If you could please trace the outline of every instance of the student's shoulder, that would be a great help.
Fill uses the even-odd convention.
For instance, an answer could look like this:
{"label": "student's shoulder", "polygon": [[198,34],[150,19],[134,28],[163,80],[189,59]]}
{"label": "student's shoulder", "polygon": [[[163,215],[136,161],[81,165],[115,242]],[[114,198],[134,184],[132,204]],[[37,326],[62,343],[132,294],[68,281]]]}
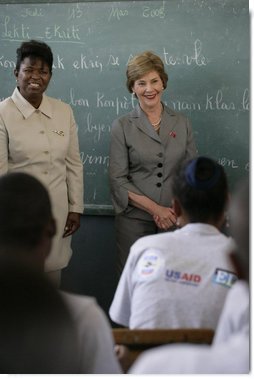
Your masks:
{"label": "student's shoulder", "polygon": [[175,232],[162,232],[164,233],[160,233],[152,235],[145,236],[140,238],[132,245],[131,250],[136,252],[140,250],[144,250],[146,248],[156,248],[156,247],[160,248],[164,248],[166,243],[171,240],[172,240],[177,237],[176,236]]}
{"label": "student's shoulder", "polygon": [[237,299],[241,299],[242,304],[246,304],[245,303],[249,304],[249,288],[247,284],[244,280],[238,279],[233,285],[228,294],[227,299],[236,305],[236,303],[238,308],[239,304],[237,301]]}
{"label": "student's shoulder", "polygon": [[175,237],[171,232],[164,232],[166,233],[161,233],[153,235],[142,237],[135,242],[132,246],[130,250],[129,259],[131,266],[135,266],[141,259],[144,260],[146,256],[151,256],[151,253],[155,258],[155,255],[159,259],[164,259],[162,258],[168,255],[168,248]]}
{"label": "student's shoulder", "polygon": [[67,292],[63,291],[60,291],[62,297],[67,306],[68,307],[70,312],[73,316],[77,317],[82,313],[83,315],[86,314],[93,312],[101,312],[100,308],[95,298],[88,296],[80,295]]}
{"label": "student's shoulder", "polygon": [[228,253],[229,253],[234,250],[236,246],[235,243],[235,242],[231,236],[228,236],[223,233],[218,233],[218,242],[219,240],[222,247],[222,250],[227,252]]}

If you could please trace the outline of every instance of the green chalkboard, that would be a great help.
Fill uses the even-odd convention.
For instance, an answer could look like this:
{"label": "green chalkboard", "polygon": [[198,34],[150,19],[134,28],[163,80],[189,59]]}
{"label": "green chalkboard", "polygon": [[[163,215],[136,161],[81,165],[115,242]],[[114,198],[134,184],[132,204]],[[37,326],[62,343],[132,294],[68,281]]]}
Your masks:
{"label": "green chalkboard", "polygon": [[196,0],[92,2],[87,1],[77,2],[58,1],[26,2],[11,1],[0,5],[0,100],[12,94],[15,84],[13,72],[15,64],[16,49],[24,39],[42,39],[51,46],[54,54],[54,67],[53,76],[47,93],[68,103],[72,106],[78,126],[81,155],[84,166],[85,200],[86,214],[113,214],[108,181],[109,145],[112,120],[135,107],[136,101],[125,87],[125,77],[126,65],[132,56],[145,50],[152,50],[163,58],[169,77],[169,84],[163,98],[166,104],[189,117],[192,123],[199,152],[214,158],[224,166],[228,175],[231,187],[242,177],[248,173],[249,167],[249,70],[250,66],[249,47],[249,15],[248,0]]}

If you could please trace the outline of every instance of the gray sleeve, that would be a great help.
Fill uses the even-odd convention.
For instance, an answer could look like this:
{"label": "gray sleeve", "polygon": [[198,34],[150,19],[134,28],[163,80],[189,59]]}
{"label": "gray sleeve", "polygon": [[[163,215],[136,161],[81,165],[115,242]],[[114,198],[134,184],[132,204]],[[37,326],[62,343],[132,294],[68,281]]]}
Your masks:
{"label": "gray sleeve", "polygon": [[135,187],[129,180],[129,164],[128,145],[127,147],[124,131],[124,127],[123,123],[128,121],[124,119],[126,121],[121,121],[118,119],[113,122],[111,134],[110,151],[109,172],[110,186],[113,206],[114,206],[116,213],[121,213],[127,208],[128,204],[128,191],[134,192],[134,193],[142,195],[142,192]]}

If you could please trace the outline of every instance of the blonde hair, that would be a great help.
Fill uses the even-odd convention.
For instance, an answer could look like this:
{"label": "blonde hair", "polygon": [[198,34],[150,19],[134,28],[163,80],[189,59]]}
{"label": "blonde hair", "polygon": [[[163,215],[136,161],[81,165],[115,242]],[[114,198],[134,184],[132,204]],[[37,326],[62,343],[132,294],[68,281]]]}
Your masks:
{"label": "blonde hair", "polygon": [[126,72],[127,80],[126,84],[128,89],[130,93],[132,93],[132,89],[134,85],[135,81],[139,79],[146,74],[152,71],[156,71],[159,75],[163,83],[164,90],[167,86],[168,76],[165,71],[163,62],[160,57],[156,55],[150,51],[146,51],[136,56],[129,61]]}

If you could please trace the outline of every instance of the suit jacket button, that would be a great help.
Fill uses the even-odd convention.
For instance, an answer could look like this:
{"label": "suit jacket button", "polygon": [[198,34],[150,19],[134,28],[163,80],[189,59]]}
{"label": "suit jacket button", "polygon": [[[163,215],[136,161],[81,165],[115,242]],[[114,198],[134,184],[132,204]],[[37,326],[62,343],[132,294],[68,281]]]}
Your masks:
{"label": "suit jacket button", "polygon": [[158,177],[162,177],[162,173],[160,171],[157,175]]}
{"label": "suit jacket button", "polygon": [[162,184],[161,183],[157,183],[156,185],[157,187],[161,187]]}
{"label": "suit jacket button", "polygon": [[164,167],[163,166],[163,164],[162,163],[158,163],[157,167],[160,168]]}

